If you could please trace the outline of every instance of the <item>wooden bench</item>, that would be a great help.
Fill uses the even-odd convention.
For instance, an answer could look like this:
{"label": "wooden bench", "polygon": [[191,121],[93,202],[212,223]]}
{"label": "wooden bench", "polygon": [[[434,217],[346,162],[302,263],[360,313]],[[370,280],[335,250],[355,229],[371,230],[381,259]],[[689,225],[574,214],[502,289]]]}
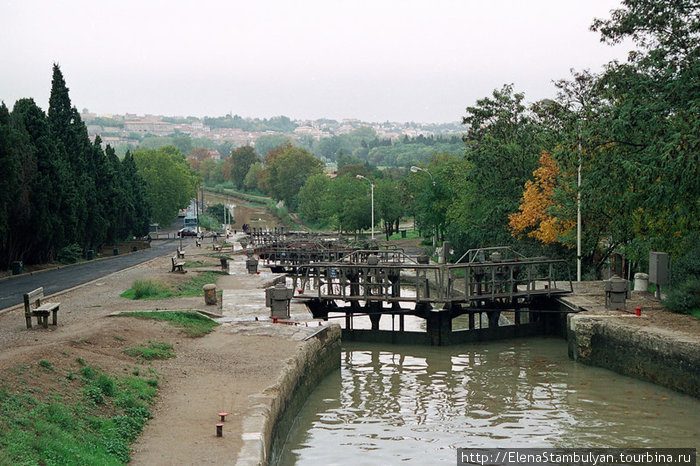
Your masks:
{"label": "wooden bench", "polygon": [[176,257],[172,257],[171,260],[172,265],[171,272],[175,272],[177,271],[182,273],[186,273],[186,272],[183,267],[184,267],[185,263],[184,261],[178,261]]}
{"label": "wooden bench", "polygon": [[184,259],[185,257],[185,255],[184,250],[183,250],[178,247],[177,250],[177,258],[180,259]]}
{"label": "wooden bench", "polygon": [[28,293],[24,293],[24,299],[25,315],[27,328],[32,328],[31,318],[36,316],[38,325],[42,325],[44,328],[48,328],[48,317],[52,312],[52,325],[57,325],[57,313],[59,309],[60,303],[54,303],[50,302],[41,304],[41,302],[44,297],[43,286]]}

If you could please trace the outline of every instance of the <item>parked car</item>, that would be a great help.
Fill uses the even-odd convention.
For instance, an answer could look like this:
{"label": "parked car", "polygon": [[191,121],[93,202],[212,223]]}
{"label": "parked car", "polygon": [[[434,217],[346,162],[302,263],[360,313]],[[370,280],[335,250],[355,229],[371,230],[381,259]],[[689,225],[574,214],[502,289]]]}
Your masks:
{"label": "parked car", "polygon": [[183,228],[179,230],[178,235],[182,237],[187,236],[197,236],[197,232],[196,229],[187,227],[189,228]]}

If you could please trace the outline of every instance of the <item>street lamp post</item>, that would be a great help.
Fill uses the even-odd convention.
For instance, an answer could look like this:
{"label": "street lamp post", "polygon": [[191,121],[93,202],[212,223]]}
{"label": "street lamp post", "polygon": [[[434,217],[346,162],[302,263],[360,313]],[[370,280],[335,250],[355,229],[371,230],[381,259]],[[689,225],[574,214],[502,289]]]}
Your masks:
{"label": "street lamp post", "polygon": [[[432,175],[427,169],[416,166],[412,166],[411,165],[410,170],[412,173],[423,172],[427,173],[430,177],[432,182],[432,185],[435,186],[436,184],[434,179]],[[436,247],[437,237],[437,225],[434,225],[433,247]]]}
{"label": "street lamp post", "polygon": [[363,176],[358,174],[356,177],[358,179],[363,179],[369,182],[371,187],[371,239],[374,240],[374,193],[373,195],[374,189],[374,185],[370,180]]}
{"label": "street lamp post", "polygon": [[581,282],[581,254],[582,228],[581,205],[581,184],[582,178],[581,174],[582,166],[581,129],[581,125],[579,120],[578,129],[578,162],[577,185],[577,282]]}

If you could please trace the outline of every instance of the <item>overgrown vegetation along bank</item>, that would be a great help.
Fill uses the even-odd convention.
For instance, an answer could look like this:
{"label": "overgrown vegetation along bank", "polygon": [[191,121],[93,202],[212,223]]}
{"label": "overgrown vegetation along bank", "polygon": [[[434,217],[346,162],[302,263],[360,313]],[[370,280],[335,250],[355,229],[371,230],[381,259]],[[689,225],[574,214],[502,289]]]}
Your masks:
{"label": "overgrown vegetation along bank", "polygon": [[145,376],[139,376],[140,370],[134,370],[135,375],[114,376],[88,364],[80,357],[67,364],[41,360],[35,365],[17,365],[2,374],[0,385],[0,464],[26,465],[91,464],[110,465],[127,463],[130,459],[130,444],[138,437],[147,421],[152,417],[149,407],[155,399],[159,382],[155,373],[150,367]]}

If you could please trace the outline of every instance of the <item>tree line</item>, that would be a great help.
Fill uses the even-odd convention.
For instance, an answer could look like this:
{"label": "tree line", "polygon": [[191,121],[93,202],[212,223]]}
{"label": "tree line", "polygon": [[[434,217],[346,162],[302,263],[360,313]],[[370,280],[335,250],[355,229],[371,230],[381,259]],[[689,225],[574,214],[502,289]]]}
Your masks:
{"label": "tree line", "polygon": [[[512,85],[506,85],[467,108],[463,121],[466,127],[464,156],[458,159],[435,158],[423,166],[434,176],[435,184],[423,173],[411,174],[412,178],[422,177],[423,190],[413,198],[415,214],[463,249],[511,243],[522,249],[576,260],[577,210],[581,206],[583,278],[598,278],[615,255],[619,274],[647,271],[649,251],[667,251],[676,265],[675,284],[687,279],[700,278],[700,39],[700,2],[657,2],[650,0],[625,0],[609,19],[595,19],[591,27],[608,44],[630,39],[636,46],[625,63],[610,62],[600,74],[572,70],[570,78],[556,81],[557,95],[529,104]],[[700,308],[700,283],[696,282],[695,299]],[[620,256],[626,263],[620,268]]]}
{"label": "tree line", "polygon": [[[165,205],[158,200],[159,196],[168,198],[166,178],[172,172],[167,169],[174,161],[153,166],[156,159],[146,152],[128,153],[120,160],[109,145],[103,151],[100,138],[90,141],[86,127],[76,108],[71,105],[68,88],[58,65],[54,65],[48,112],[44,112],[30,97],[18,100],[10,112],[4,103],[0,107],[0,225],[0,267],[7,268],[14,261],[20,260],[28,264],[49,262],[119,241],[147,234],[152,211],[156,218],[173,219],[177,214],[177,208],[187,204],[197,190],[193,182],[185,188],[185,199],[178,200],[167,217],[160,215]],[[171,147],[179,154],[175,158],[186,168],[188,176],[192,176],[183,154]]]}
{"label": "tree line", "polygon": [[[528,253],[567,258],[575,263],[577,211],[581,210],[583,279],[598,278],[614,256],[625,258],[625,269],[616,264],[617,273],[627,274],[646,270],[649,251],[667,251],[686,278],[700,277],[700,6],[697,2],[657,2],[650,0],[624,0],[608,19],[595,19],[591,27],[604,42],[616,43],[629,38],[636,46],[625,63],[608,63],[602,73],[572,70],[570,77],[556,82],[556,95],[531,103],[509,83],[467,107],[463,122],[466,130],[459,153],[439,149],[441,143],[433,140],[429,157],[395,159],[396,169],[375,170],[374,165],[389,165],[371,154],[375,151],[411,146],[413,152],[427,141],[402,141],[393,145],[380,144],[368,128],[360,128],[349,134],[318,141],[317,154],[338,161],[339,171],[334,179],[310,170],[295,197],[288,193],[277,197],[291,199],[300,216],[310,223],[350,231],[370,228],[369,184],[357,179],[358,173],[375,184],[375,218],[388,232],[395,228],[397,217],[413,216],[420,229],[452,241],[458,251],[485,246],[512,245]],[[258,177],[244,177],[244,186],[270,189]],[[266,170],[266,163],[255,162],[258,171]],[[409,165],[419,165],[421,170],[408,171]]]}

